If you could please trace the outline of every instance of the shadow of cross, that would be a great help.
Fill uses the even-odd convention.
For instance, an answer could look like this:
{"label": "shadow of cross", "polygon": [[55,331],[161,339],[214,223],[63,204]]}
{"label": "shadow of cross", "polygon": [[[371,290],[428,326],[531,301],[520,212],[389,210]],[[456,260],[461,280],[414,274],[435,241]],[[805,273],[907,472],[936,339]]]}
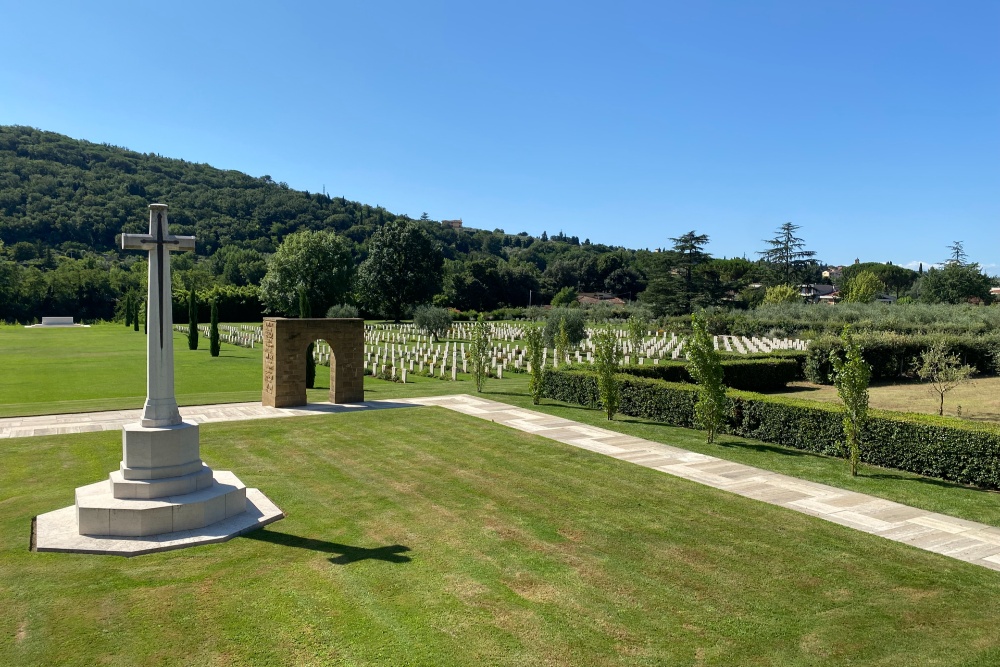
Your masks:
{"label": "shadow of cross", "polygon": [[270,530],[258,530],[244,536],[245,538],[268,542],[285,546],[340,555],[327,559],[331,564],[344,565],[365,560],[378,560],[391,563],[406,563],[411,562],[412,558],[401,554],[410,551],[409,547],[402,545],[394,545],[370,548],[349,545],[297,536]]}

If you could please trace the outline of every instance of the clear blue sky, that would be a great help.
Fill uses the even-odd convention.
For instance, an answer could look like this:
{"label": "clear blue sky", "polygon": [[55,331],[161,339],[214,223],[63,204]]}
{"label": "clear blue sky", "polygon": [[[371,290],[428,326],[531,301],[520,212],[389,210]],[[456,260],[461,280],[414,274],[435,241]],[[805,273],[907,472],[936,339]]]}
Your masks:
{"label": "clear blue sky", "polygon": [[970,257],[1000,274],[1000,1],[787,0],[726,2],[450,2],[6,2],[1,14],[0,124],[20,124],[283,180],[296,188],[340,195],[416,217],[463,218],[469,227],[578,235],[596,242],[654,248],[691,229],[708,234],[713,255],[751,257],[782,222],[794,221],[809,246],[829,263],[888,260],[900,264],[941,261],[951,241],[964,240]]}

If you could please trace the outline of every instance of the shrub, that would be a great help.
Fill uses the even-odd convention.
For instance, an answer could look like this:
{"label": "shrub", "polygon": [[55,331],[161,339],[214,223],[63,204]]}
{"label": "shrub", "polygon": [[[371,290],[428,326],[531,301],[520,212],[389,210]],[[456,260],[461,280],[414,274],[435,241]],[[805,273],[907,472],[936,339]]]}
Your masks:
{"label": "shrub", "polygon": [[791,285],[778,285],[776,286],[767,288],[763,300],[764,305],[776,304],[795,303],[803,301],[798,289]]}
{"label": "shrub", "polygon": [[[866,445],[860,457],[865,463],[992,489],[1000,488],[1000,427],[972,423],[952,418],[871,410],[861,435]],[[727,431],[735,435],[830,456],[839,456],[842,452],[843,427],[840,406],[823,403],[730,390],[728,394]],[[698,391],[696,386],[623,376],[621,380],[621,399],[619,413],[687,428],[693,428]],[[593,407],[600,407],[596,376],[592,371],[547,371],[543,394],[548,398]]]}
{"label": "shrub", "polygon": [[347,304],[337,304],[329,308],[326,313],[326,318],[359,318],[359,309],[355,306]]}
{"label": "shrub", "polygon": [[[858,333],[855,337],[862,349],[862,357],[872,368],[872,381],[892,381],[913,377],[915,365],[925,351],[936,345],[943,345],[959,357],[962,363],[970,365],[980,373],[992,374],[998,371],[995,351],[1000,345],[1000,336],[994,334],[985,336],[936,334],[920,335],[907,335],[890,332]],[[810,345],[805,368],[806,379],[819,384],[832,384],[832,373],[831,352],[842,356],[842,343],[838,337],[826,336],[814,340]]]}
{"label": "shrub", "polygon": [[[749,391],[762,392],[779,391],[796,378],[799,366],[794,359],[774,358],[739,359],[725,358],[720,363],[723,373],[723,382],[727,387]],[[632,365],[623,367],[621,372],[634,376],[667,381],[691,383],[696,382],[686,361],[666,361],[656,365]]]}

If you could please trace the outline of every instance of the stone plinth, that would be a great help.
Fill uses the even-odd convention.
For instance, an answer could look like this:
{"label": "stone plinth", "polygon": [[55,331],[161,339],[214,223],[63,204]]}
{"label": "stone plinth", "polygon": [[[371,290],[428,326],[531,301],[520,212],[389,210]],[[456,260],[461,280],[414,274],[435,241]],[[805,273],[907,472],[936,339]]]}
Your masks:
{"label": "stone plinth", "polygon": [[364,324],[362,319],[304,318],[297,319],[265,318],[263,325],[264,352],[262,404],[271,407],[288,407],[307,404],[305,380],[308,345],[318,340],[324,340],[331,348],[330,369],[330,390],[329,399],[331,403],[358,403],[364,401]]}

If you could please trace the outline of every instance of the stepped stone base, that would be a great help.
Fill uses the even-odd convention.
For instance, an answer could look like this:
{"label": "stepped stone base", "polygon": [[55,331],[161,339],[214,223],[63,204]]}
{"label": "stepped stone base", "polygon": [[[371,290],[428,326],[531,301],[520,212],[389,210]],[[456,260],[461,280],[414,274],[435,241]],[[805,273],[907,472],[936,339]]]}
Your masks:
{"label": "stepped stone base", "polygon": [[[234,474],[228,471],[216,471],[204,488],[184,494],[146,499],[117,498],[114,494],[114,480],[87,485],[76,490],[76,502],[78,526],[81,534],[107,536],[145,536],[201,528],[244,512],[246,502],[246,488]],[[166,478],[173,480],[184,480],[184,478]]]}
{"label": "stepped stone base", "polygon": [[[146,536],[106,536],[80,535],[76,505],[40,515],[33,521],[32,550],[40,552],[54,552],[133,556],[177,549],[204,544],[219,543],[260,528],[285,517],[284,513],[258,489],[244,487],[245,499],[245,511],[200,528],[176,531]],[[105,487],[109,482],[101,482]]]}

